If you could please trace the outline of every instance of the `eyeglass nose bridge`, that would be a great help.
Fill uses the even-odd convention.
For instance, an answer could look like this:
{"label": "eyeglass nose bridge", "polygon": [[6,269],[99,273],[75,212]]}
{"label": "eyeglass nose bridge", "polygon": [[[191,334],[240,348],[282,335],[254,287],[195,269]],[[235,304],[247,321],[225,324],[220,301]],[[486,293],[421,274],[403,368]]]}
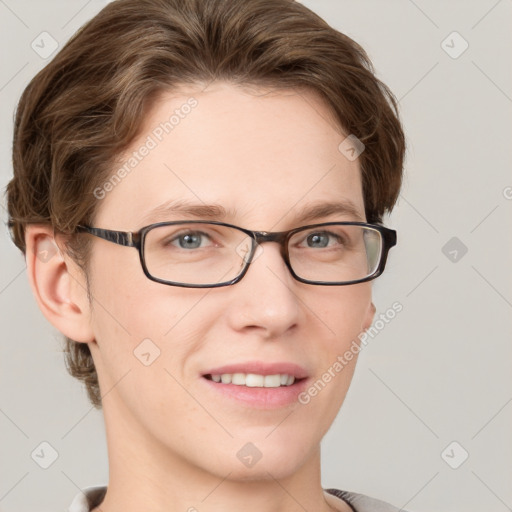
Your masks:
{"label": "eyeglass nose bridge", "polygon": [[278,243],[280,246],[280,253],[290,271],[291,270],[288,253],[287,241],[291,233],[287,231],[279,232],[253,231],[247,231],[252,240],[252,249],[245,259],[246,271],[249,266],[257,256],[258,247],[263,243],[270,242]]}
{"label": "eyeglass nose bridge", "polygon": [[251,232],[256,243],[260,244],[264,242],[276,242],[282,244],[287,238],[288,232],[277,232],[255,231]]}

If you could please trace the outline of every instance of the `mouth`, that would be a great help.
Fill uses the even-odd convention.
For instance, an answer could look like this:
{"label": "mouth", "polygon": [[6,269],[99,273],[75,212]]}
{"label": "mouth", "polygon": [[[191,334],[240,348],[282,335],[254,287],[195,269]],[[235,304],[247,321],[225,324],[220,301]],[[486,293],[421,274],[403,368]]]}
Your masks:
{"label": "mouth", "polygon": [[230,384],[238,386],[268,388],[287,387],[291,386],[296,382],[300,382],[306,378],[297,378],[293,375],[287,374],[278,374],[264,375],[252,373],[224,373],[222,374],[207,374],[202,376],[205,378],[216,383],[225,384]]}
{"label": "mouth", "polygon": [[207,386],[207,392],[211,393],[212,400],[233,401],[239,405],[259,409],[273,409],[288,406],[298,402],[298,396],[307,386],[309,379],[305,369],[297,365],[288,363],[281,363],[267,364],[258,362],[225,366],[211,370],[201,375],[203,381]]}

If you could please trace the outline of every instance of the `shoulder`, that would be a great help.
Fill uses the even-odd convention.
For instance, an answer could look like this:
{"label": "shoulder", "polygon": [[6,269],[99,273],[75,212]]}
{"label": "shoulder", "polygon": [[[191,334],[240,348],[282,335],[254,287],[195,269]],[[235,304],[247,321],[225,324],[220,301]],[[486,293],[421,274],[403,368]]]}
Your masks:
{"label": "shoulder", "polygon": [[89,512],[103,501],[108,486],[92,486],[84,489],[77,494],[75,496],[67,511],[69,512]]}
{"label": "shoulder", "polygon": [[[349,504],[355,512],[407,512],[402,509],[399,509],[386,502],[362,494],[335,489],[325,489],[326,492],[343,500]],[[68,512],[89,512],[102,503],[108,486],[92,486],[84,489],[77,494],[68,508]]]}
{"label": "shoulder", "polygon": [[381,500],[365,495],[357,493],[335,489],[325,489],[325,491],[345,501],[353,508],[354,512],[407,512]]}

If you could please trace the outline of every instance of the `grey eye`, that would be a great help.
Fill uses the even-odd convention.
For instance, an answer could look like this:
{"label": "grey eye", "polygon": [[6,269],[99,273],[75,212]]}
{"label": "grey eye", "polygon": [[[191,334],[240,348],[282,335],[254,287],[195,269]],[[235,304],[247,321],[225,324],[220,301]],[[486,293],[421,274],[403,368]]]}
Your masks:
{"label": "grey eye", "polygon": [[329,243],[329,235],[325,233],[315,233],[308,236],[307,239],[308,246],[313,247],[322,247],[320,248],[326,247]]}

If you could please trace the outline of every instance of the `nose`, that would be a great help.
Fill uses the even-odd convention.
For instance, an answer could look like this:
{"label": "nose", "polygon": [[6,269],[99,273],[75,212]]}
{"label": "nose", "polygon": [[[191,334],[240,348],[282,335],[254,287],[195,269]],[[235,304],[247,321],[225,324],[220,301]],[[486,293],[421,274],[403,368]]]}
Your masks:
{"label": "nose", "polygon": [[237,331],[253,331],[268,339],[276,338],[283,335],[294,328],[298,323],[301,316],[301,304],[298,294],[298,283],[291,274],[282,257],[278,243],[266,243],[260,245],[257,250],[256,255],[242,280],[230,287],[233,298],[228,315],[230,326]]}

